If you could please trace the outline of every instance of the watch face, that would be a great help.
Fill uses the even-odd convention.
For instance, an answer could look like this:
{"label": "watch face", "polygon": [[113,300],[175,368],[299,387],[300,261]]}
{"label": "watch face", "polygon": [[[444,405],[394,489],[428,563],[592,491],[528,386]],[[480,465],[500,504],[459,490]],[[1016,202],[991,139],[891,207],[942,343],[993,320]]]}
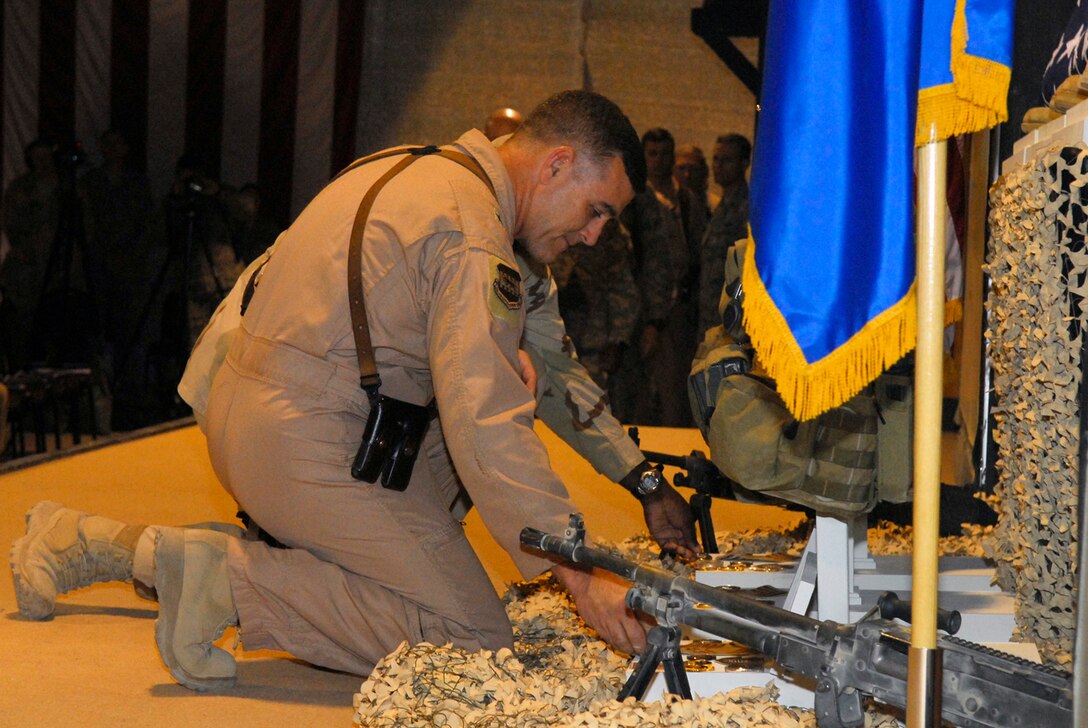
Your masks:
{"label": "watch face", "polygon": [[637,488],[639,495],[648,495],[654,493],[660,488],[662,480],[661,474],[656,470],[648,470],[640,477]]}

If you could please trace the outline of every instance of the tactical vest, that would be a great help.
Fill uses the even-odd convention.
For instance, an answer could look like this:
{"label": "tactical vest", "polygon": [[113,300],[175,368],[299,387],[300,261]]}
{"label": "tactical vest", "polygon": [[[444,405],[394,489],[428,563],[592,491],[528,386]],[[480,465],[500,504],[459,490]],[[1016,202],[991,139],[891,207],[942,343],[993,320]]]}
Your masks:
{"label": "tactical vest", "polygon": [[742,327],[743,292],[738,284],[745,246],[737,244],[727,255],[725,288],[720,306],[724,324],[708,331],[693,364],[689,382],[689,397],[694,417],[710,447],[711,459],[724,475],[746,489],[786,500],[828,514],[850,517],[869,512],[880,499],[900,503],[911,499],[911,460],[912,394],[910,374],[893,369],[847,402],[805,422],[797,421],[789,412],[770,379],[759,368]]}

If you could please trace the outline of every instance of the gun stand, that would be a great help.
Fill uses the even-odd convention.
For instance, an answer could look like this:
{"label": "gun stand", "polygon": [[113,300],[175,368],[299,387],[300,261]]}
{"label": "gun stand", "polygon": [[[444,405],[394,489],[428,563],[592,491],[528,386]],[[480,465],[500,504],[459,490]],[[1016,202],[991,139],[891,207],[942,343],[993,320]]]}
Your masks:
{"label": "gun stand", "polygon": [[680,629],[658,625],[648,631],[646,647],[639,659],[637,667],[626,681],[617,698],[621,702],[630,696],[641,700],[656,674],[658,664],[663,666],[666,684],[666,691],[684,699],[692,699],[692,694],[680,648]]}

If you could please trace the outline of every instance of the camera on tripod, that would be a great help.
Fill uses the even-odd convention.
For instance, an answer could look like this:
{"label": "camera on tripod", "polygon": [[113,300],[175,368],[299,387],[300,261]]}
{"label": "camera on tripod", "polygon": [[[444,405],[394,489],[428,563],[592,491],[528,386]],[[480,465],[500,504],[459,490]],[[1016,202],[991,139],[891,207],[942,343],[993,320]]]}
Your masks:
{"label": "camera on tripod", "polygon": [[218,202],[218,195],[220,190],[218,182],[198,171],[191,171],[186,173],[176,182],[175,191],[170,197],[172,205],[176,208],[193,212],[196,208],[207,209]]}
{"label": "camera on tripod", "polygon": [[59,169],[75,169],[85,162],[86,158],[85,151],[81,142],[77,139],[73,139],[56,145],[53,150],[54,158]]}
{"label": "camera on tripod", "polygon": [[215,193],[210,182],[203,177],[195,176],[186,181],[185,186],[185,195],[197,197],[210,195]]}

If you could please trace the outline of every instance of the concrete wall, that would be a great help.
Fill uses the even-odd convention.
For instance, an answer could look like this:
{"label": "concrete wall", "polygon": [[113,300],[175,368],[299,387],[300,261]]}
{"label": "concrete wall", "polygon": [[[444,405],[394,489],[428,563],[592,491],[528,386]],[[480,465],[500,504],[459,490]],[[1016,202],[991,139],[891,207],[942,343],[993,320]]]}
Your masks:
{"label": "concrete wall", "polygon": [[[398,143],[442,143],[481,123],[492,108],[508,105],[527,111],[551,93],[568,88],[588,88],[609,96],[627,112],[639,133],[657,125],[671,129],[679,144],[698,143],[709,155],[715,136],[734,131],[752,137],[755,98],[690,28],[690,10],[703,4],[695,0],[458,0],[438,4],[420,0],[370,0],[366,17],[364,75],[359,131],[360,154]],[[758,50],[755,39],[738,39],[737,43],[754,64]]]}

